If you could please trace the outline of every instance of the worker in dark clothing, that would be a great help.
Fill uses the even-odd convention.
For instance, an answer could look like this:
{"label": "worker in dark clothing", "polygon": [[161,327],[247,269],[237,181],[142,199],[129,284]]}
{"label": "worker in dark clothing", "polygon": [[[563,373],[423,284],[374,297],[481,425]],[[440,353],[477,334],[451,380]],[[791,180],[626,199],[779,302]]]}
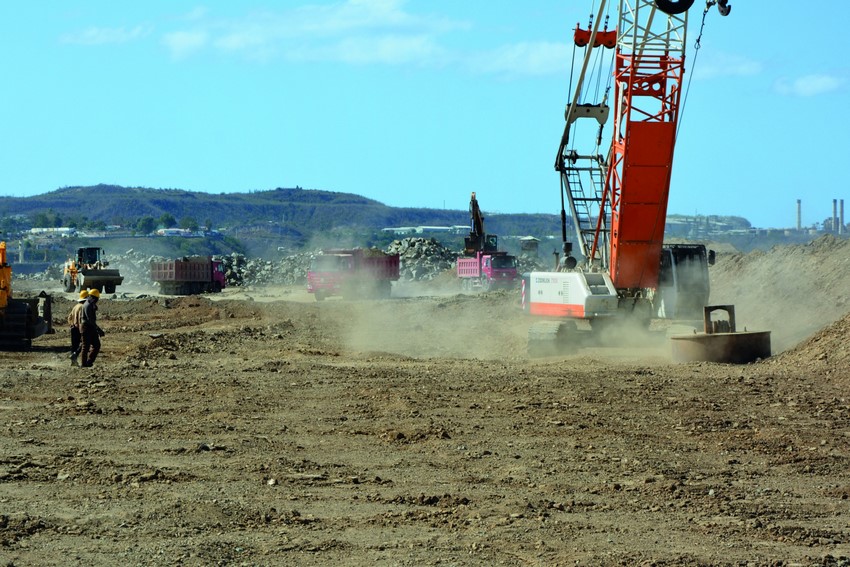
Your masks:
{"label": "worker in dark clothing", "polygon": [[73,366],[77,366],[77,359],[81,350],[81,331],[80,333],[82,308],[88,296],[88,290],[81,290],[78,301],[73,307],[67,319],[70,331],[71,343],[71,362]]}
{"label": "worker in dark clothing", "polygon": [[105,334],[97,324],[97,305],[100,295],[99,289],[91,289],[87,299],[83,306],[81,317],[81,340],[82,344],[81,355],[81,367],[92,367],[101,347],[100,338]]}

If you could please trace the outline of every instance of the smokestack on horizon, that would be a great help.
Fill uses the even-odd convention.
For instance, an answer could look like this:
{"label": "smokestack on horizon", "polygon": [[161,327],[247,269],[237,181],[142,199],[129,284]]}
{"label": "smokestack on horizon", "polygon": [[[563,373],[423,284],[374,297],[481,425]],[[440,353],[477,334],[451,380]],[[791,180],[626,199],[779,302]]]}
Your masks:
{"label": "smokestack on horizon", "polygon": [[832,233],[838,233],[838,224],[837,203],[837,199],[833,199],[833,203],[832,226]]}
{"label": "smokestack on horizon", "polygon": [[844,203],[844,199],[840,200],[839,224],[838,228],[839,234],[845,234],[845,228]]}
{"label": "smokestack on horizon", "polygon": [[797,231],[801,231],[802,230],[801,219],[801,199],[797,199],[797,207],[796,214],[797,212],[796,223],[796,227]]}

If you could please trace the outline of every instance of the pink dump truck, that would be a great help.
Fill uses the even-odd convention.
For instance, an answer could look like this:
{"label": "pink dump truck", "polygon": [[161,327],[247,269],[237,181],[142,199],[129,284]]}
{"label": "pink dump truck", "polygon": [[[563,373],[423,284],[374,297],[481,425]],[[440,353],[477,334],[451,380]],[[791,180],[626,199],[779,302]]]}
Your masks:
{"label": "pink dump truck", "polygon": [[307,274],[307,291],[314,294],[316,300],[321,301],[330,296],[341,296],[345,298],[389,298],[391,293],[391,282],[399,279],[399,255],[387,255],[379,249],[333,249],[325,250],[314,258]]}
{"label": "pink dump truck", "polygon": [[508,289],[516,287],[518,283],[517,261],[515,256],[509,255],[505,252],[490,252],[478,251],[472,256],[462,256],[457,259],[457,275],[461,282],[462,290],[467,291],[487,291],[497,289]]}

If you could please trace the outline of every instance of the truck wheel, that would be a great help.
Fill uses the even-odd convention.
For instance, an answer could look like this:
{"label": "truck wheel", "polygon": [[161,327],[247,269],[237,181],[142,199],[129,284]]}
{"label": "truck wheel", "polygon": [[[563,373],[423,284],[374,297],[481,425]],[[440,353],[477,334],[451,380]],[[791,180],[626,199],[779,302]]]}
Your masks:
{"label": "truck wheel", "polygon": [[491,290],[491,282],[488,277],[487,279],[486,277],[481,279],[481,289],[483,292],[487,292]]}
{"label": "truck wheel", "polygon": [[75,291],[75,287],[73,283],[70,278],[71,277],[66,276],[63,280],[63,287],[64,291],[69,293]]}
{"label": "truck wheel", "polygon": [[316,290],[314,293],[315,298],[317,302],[323,301],[325,298],[325,292],[320,290]]}

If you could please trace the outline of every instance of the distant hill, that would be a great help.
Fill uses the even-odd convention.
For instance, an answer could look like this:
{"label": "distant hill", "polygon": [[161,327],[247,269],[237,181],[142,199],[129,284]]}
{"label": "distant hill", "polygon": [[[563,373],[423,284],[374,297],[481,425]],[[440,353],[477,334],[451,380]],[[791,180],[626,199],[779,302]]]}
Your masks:
{"label": "distant hill", "polygon": [[[469,224],[468,210],[405,208],[391,207],[377,201],[353,194],[297,188],[280,188],[264,191],[212,194],[174,189],[133,188],[103,184],[89,187],[68,187],[32,197],[0,197],[0,218],[24,216],[31,220],[48,212],[57,225],[81,226],[92,221],[133,228],[143,216],[158,219],[167,214],[179,221],[190,217],[202,226],[245,234],[265,231],[292,246],[299,247],[325,238],[328,234],[352,231],[360,234],[379,231],[386,227],[415,226],[452,226]],[[486,217],[485,229],[489,233],[501,235],[531,235],[539,237],[560,232],[559,216],[552,214],[500,214]]]}

